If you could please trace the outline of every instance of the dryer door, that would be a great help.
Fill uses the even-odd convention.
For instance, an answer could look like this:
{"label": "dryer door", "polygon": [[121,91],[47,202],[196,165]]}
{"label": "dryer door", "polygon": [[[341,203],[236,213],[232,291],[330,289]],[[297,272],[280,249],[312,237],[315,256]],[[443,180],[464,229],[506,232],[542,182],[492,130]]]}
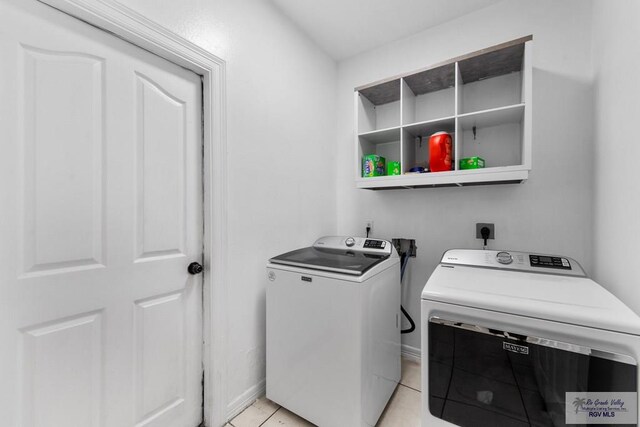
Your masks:
{"label": "dryer door", "polygon": [[594,424],[637,425],[637,363],[631,356],[611,353],[540,337],[527,336],[471,324],[430,317],[428,324],[428,370],[429,413],[433,416],[460,426],[557,426]]}

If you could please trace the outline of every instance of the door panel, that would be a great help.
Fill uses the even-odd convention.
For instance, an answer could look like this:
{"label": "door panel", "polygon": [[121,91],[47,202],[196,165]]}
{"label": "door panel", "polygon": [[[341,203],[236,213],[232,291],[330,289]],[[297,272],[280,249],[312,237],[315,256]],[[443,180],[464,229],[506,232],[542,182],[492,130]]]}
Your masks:
{"label": "door panel", "polygon": [[136,303],[135,321],[136,327],[135,357],[136,361],[135,374],[136,386],[137,418],[143,426],[148,420],[163,412],[168,411],[184,403],[185,391],[184,379],[187,371],[185,354],[186,342],[185,302],[182,293],[177,293],[159,297],[155,297]]}
{"label": "door panel", "polygon": [[0,209],[0,419],[3,426],[93,426],[108,427],[141,426],[194,427],[202,421],[202,276],[188,276],[187,265],[194,261],[202,262],[202,185],[201,80],[195,74],[33,0],[25,1],[0,0],[0,92],[4,95],[0,103]]}
{"label": "door panel", "polygon": [[137,135],[137,203],[138,259],[147,259],[170,255],[184,255],[186,247],[185,184],[185,173],[187,168],[185,162],[186,135],[185,131],[186,105],[143,75],[137,75],[136,117]]}
{"label": "door panel", "polygon": [[[102,356],[102,312],[96,312],[56,321],[24,330],[22,340],[21,368],[22,400],[22,425],[53,426],[76,425],[98,425],[102,408],[100,388],[101,384]],[[70,412],[66,410],[71,407],[76,410]]]}
{"label": "door panel", "polygon": [[[22,268],[21,273],[48,272],[76,267],[101,266],[103,250],[103,199],[104,191],[102,183],[103,111],[103,60],[92,56],[39,49],[22,45],[18,48],[24,73],[22,89],[23,146],[21,167],[22,183]],[[71,213],[68,208],[70,201],[75,206]]]}

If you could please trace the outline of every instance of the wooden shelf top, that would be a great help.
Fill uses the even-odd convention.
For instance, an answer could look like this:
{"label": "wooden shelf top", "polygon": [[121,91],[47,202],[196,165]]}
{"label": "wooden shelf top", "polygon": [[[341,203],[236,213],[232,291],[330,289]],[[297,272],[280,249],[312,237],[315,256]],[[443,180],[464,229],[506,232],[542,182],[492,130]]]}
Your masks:
{"label": "wooden shelf top", "polygon": [[415,96],[420,95],[445,89],[450,88],[455,86],[455,64],[452,63],[407,76],[403,78]]}
{"label": "wooden shelf top", "polygon": [[381,105],[400,100],[400,80],[397,79],[361,90],[360,94],[368,99],[373,105]]}
{"label": "wooden shelf top", "polygon": [[458,62],[461,76],[464,85],[466,84],[498,76],[520,71],[522,70],[524,51],[524,44],[517,44],[469,58]]}

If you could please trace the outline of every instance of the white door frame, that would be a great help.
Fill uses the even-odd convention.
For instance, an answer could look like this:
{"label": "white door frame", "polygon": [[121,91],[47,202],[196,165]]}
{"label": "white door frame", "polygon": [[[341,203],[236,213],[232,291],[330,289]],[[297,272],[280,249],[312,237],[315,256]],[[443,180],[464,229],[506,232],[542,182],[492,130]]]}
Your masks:
{"label": "white door frame", "polygon": [[116,36],[194,72],[203,77],[204,209],[204,261],[205,267],[203,304],[204,308],[203,319],[203,360],[205,376],[204,393],[204,421],[207,426],[222,426],[226,421],[226,346],[227,338],[226,331],[227,261],[226,257],[227,239],[226,129],[225,62],[194,44],[180,37],[125,6],[110,0],[37,0]]}

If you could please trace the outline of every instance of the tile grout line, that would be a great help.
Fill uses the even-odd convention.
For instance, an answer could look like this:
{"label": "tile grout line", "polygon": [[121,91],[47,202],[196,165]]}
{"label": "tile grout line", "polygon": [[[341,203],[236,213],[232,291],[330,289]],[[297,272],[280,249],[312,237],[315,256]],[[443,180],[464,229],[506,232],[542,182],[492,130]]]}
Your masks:
{"label": "tile grout line", "polygon": [[279,406],[270,416],[257,426],[259,427],[263,425],[271,418],[281,409],[282,409],[282,406]]}
{"label": "tile grout line", "polygon": [[422,393],[421,390],[419,390],[409,386],[402,383],[398,383],[399,385],[415,391],[419,393]]}
{"label": "tile grout line", "polygon": [[[282,408],[282,406],[278,405],[277,404],[278,407],[262,422],[255,427],[259,427],[261,426],[269,420],[276,412]],[[245,408],[241,413],[252,407],[256,409],[261,412],[268,413],[265,411],[263,411],[255,406],[254,406],[257,401]],[[237,427],[233,424],[233,420],[234,420],[241,414],[239,414],[232,420],[227,421],[227,424],[231,425],[233,427]]]}

